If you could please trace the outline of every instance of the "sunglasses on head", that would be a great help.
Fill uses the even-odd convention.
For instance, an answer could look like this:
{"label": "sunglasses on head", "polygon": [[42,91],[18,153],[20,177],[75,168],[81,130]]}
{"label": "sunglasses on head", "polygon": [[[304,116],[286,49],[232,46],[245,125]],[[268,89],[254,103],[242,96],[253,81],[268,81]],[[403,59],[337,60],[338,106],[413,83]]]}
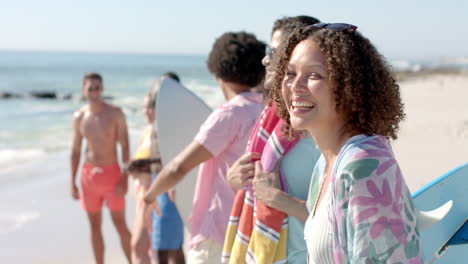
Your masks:
{"label": "sunglasses on head", "polygon": [[271,46],[267,45],[265,49],[265,53],[268,57],[270,60],[270,61],[272,60],[274,55],[276,52],[276,48],[272,48]]}
{"label": "sunglasses on head", "polygon": [[340,31],[349,30],[354,31],[359,27],[350,24],[342,23],[316,23],[318,24],[313,24],[312,27],[319,28],[332,29],[330,30]]}

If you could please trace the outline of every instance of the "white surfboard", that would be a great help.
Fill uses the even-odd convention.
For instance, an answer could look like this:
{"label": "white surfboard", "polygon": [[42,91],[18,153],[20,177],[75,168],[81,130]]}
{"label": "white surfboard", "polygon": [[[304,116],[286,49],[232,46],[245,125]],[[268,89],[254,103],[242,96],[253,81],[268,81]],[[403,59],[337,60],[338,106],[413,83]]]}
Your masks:
{"label": "white surfboard", "polygon": [[[208,117],[212,110],[202,99],[179,83],[169,78],[164,78],[160,84],[156,107],[158,138],[163,165],[166,164],[179,154],[183,149],[191,143],[198,132],[201,125]],[[188,174],[176,187],[176,204],[183,220],[185,224],[188,224],[191,213],[195,187],[197,179],[198,167],[191,170]]]}
{"label": "white surfboard", "polygon": [[418,210],[426,211],[431,210],[442,205],[445,207],[432,214],[432,218],[439,219],[438,215],[447,215],[439,221],[420,233],[422,246],[427,263],[464,263],[468,263],[468,224],[464,225],[468,217],[468,162],[462,166],[458,167],[430,183],[417,192],[413,194],[415,205]]}

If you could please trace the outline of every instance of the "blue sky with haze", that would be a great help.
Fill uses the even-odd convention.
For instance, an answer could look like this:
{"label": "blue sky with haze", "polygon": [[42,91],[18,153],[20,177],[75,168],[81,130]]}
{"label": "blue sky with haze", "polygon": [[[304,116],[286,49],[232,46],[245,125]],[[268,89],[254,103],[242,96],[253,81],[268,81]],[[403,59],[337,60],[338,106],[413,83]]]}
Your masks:
{"label": "blue sky with haze", "polygon": [[107,52],[122,52],[188,54],[207,54],[215,38],[224,32],[243,30],[253,32],[262,40],[268,41],[273,21],[281,16],[312,15],[326,22],[347,22],[357,25],[362,33],[373,41],[385,56],[393,58],[421,58],[445,56],[468,56],[468,1],[461,0],[427,1],[398,0],[388,1],[379,0],[345,1],[314,1],[310,0],[270,1],[240,0],[235,1],[207,0],[192,1],[170,0],[163,1],[151,0],[115,1],[105,0],[58,0],[30,1],[20,0],[11,1],[0,0],[0,50],[90,51]]}

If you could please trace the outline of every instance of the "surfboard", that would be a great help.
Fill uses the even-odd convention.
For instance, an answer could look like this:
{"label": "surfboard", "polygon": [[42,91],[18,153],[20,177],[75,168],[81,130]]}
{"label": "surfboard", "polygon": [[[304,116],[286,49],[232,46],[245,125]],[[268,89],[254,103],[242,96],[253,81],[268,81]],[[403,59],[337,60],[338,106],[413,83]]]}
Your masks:
{"label": "surfboard", "polygon": [[[169,78],[164,78],[161,81],[157,99],[156,110],[156,123],[158,134],[158,138],[163,165],[166,164],[174,158],[187,146],[192,142],[201,125],[208,117],[212,110],[203,100],[191,91],[179,83]],[[186,176],[176,187],[176,204],[183,220],[185,224],[189,223],[189,218],[191,213],[195,187],[197,179],[198,167],[191,170]]]}
{"label": "surfboard", "polygon": [[451,207],[446,216],[439,221],[420,233],[422,246],[427,263],[468,263],[468,226],[467,222],[468,216],[468,162],[454,169],[430,183],[413,194],[416,209],[424,211],[431,210],[452,201]]}

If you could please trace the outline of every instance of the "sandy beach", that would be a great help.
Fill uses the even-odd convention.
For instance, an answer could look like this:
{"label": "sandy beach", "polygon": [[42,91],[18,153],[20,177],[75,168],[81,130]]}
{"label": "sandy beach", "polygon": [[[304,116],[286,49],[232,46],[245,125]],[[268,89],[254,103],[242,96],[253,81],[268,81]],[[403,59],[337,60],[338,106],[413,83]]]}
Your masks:
{"label": "sandy beach", "polygon": [[407,78],[400,82],[400,86],[407,116],[401,125],[399,137],[393,144],[395,155],[400,164],[406,181],[413,193],[431,181],[462,164],[468,162],[468,72],[455,72],[443,71],[435,72],[413,74],[413,77]]}
{"label": "sandy beach", "polygon": [[[79,264],[94,263],[90,240],[88,221],[85,212],[81,207],[78,201],[73,201],[70,195],[69,153],[57,153],[49,157],[36,160],[26,164],[20,168],[12,167],[5,169],[0,169],[0,179],[6,179],[16,177],[14,181],[4,181],[0,186],[0,245],[0,257],[2,263],[29,264],[57,264],[62,263]],[[103,229],[105,244],[105,257],[106,263],[119,264],[127,263],[120,247],[119,239],[112,223],[109,212],[106,208],[103,212]],[[135,202],[134,183],[130,180],[127,198],[127,222],[131,230],[135,216]],[[133,143],[137,142],[137,137],[133,137]],[[186,232],[185,239],[189,236]],[[135,149],[134,145],[131,149]]]}
{"label": "sandy beach", "polygon": [[[0,254],[2,263],[30,264],[80,263],[93,263],[87,219],[78,202],[72,200],[69,193],[69,153],[58,153],[14,167],[0,169],[0,179],[22,178],[21,181],[5,181],[0,187]],[[395,154],[400,164],[406,181],[413,192],[452,169],[468,161],[468,72],[431,72],[426,74],[400,74],[400,85],[407,116],[401,127],[398,140],[393,143]],[[111,223],[109,214],[106,209],[103,226],[106,248],[106,262],[115,264],[126,263],[118,239]],[[133,225],[135,201],[132,184],[127,200],[128,207],[127,216],[129,226]],[[132,138],[131,142],[137,142],[137,138]]]}

